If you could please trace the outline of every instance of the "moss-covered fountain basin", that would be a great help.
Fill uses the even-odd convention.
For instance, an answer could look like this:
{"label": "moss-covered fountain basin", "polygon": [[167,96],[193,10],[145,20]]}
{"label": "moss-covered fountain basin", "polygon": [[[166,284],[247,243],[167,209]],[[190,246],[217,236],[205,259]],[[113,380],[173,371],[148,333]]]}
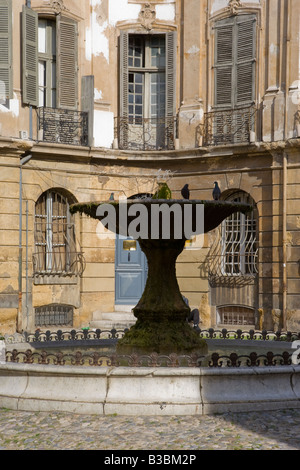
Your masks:
{"label": "moss-covered fountain basin", "polygon": [[[101,221],[107,227],[107,212],[115,212],[115,220],[113,231],[124,236],[131,235],[130,228],[132,223],[137,226],[137,213],[143,214],[144,229],[136,237],[147,259],[148,267],[148,275],[146,285],[142,296],[133,311],[137,321],[117,344],[117,352],[121,354],[132,353],[148,354],[154,352],[161,354],[169,353],[188,354],[195,353],[201,355],[205,354],[207,348],[206,343],[186,321],[191,310],[184,301],[178,285],[176,274],[176,260],[182,251],[189,236],[186,229],[184,214],[188,214],[191,224],[191,229],[194,235],[208,232],[214,229],[226,218],[236,212],[247,212],[252,209],[248,204],[220,201],[165,199],[148,198],[138,199],[129,199],[125,202],[105,201],[73,204],[70,208],[71,213],[81,213]],[[157,214],[162,208],[166,209],[159,218],[155,218],[156,230],[153,230],[153,213]],[[202,207],[203,223],[198,225],[196,219],[200,212],[198,207]],[[167,236],[163,229],[166,214],[168,230]]]}

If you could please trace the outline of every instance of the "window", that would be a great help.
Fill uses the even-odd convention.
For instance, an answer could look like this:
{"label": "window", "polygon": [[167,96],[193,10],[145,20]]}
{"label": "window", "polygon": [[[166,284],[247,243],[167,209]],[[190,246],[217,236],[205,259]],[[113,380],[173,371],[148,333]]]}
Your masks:
{"label": "window", "polygon": [[[221,229],[221,268],[223,275],[227,276],[256,275],[257,271],[257,261],[258,251],[256,235],[256,215],[254,210],[249,214],[244,214],[240,212],[235,213],[228,217],[222,222]],[[228,199],[235,202],[243,202],[254,205],[254,201],[246,193],[237,193]]]}
{"label": "window", "polygon": [[217,320],[218,324],[241,325],[255,325],[255,312],[254,308],[247,307],[243,306],[236,306],[223,306],[217,308]]}
{"label": "window", "polygon": [[38,71],[39,93],[39,98],[38,103],[40,107],[56,107],[56,25],[55,21],[43,19],[38,19]]}
{"label": "window", "polygon": [[54,326],[72,326],[73,320],[73,307],[68,305],[52,304],[47,305],[35,308],[35,327]]}
{"label": "window", "polygon": [[120,39],[120,118],[125,123],[120,138],[121,147],[125,148],[132,147],[146,149],[165,147],[170,132],[174,133],[174,129],[170,130],[174,124],[175,108],[175,94],[176,34],[172,32],[163,34],[144,35],[121,32]]}
{"label": "window", "polygon": [[250,105],[254,102],[255,90],[256,56],[256,15],[237,15],[217,22],[215,26],[215,62],[214,66],[215,74],[215,107],[230,108]]}
{"label": "window", "polygon": [[4,102],[8,99],[13,99],[12,69],[12,4],[11,0],[0,0],[0,102]]}
{"label": "window", "polygon": [[77,106],[78,85],[77,80],[77,23],[70,19],[57,15],[55,20],[40,18],[35,11],[23,5],[22,21],[23,47],[23,103],[35,106],[41,106],[62,108],[76,110]]}
{"label": "window", "polygon": [[76,246],[75,229],[69,209],[69,201],[65,196],[53,190],[49,190],[40,197],[36,204],[35,213],[35,238],[34,271],[35,274],[55,274],[60,275],[65,274],[78,274],[78,250],[76,250]]}
{"label": "window", "polygon": [[165,42],[165,37],[156,35],[154,36],[147,36],[129,35],[128,66],[128,108],[129,122],[139,122],[139,118],[155,118],[165,116],[165,103],[166,95],[165,72],[166,65]]}

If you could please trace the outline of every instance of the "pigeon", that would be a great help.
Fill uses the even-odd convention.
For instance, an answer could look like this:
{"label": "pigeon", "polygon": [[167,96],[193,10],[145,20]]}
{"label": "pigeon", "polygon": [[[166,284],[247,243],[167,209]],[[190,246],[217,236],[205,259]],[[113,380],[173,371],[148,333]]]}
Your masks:
{"label": "pigeon", "polygon": [[114,199],[114,193],[111,193],[110,197],[109,198],[110,201],[113,201]]}
{"label": "pigeon", "polygon": [[188,188],[188,184],[185,184],[183,188],[181,190],[181,194],[184,199],[189,199],[190,195],[190,192]]}
{"label": "pigeon", "polygon": [[216,182],[214,182],[215,186],[213,190],[213,194],[212,192],[213,198],[215,200],[219,200],[221,195],[221,191],[218,185],[218,182],[214,181]]}

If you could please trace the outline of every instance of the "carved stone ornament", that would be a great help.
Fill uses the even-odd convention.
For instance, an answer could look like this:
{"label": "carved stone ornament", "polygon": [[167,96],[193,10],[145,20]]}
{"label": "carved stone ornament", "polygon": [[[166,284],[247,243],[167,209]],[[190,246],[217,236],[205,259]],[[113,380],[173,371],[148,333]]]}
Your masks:
{"label": "carved stone ornament", "polygon": [[233,16],[238,14],[238,9],[242,7],[241,0],[229,0],[229,4],[228,8]]}
{"label": "carved stone ornament", "polygon": [[66,10],[66,8],[63,2],[63,0],[50,0],[50,5],[52,9],[53,9],[56,14],[60,14],[62,11]]}
{"label": "carved stone ornament", "polygon": [[156,14],[155,7],[154,7],[149,3],[145,3],[144,6],[143,5],[139,14],[139,20],[144,28],[148,30],[151,30],[154,22],[155,22],[156,18]]}

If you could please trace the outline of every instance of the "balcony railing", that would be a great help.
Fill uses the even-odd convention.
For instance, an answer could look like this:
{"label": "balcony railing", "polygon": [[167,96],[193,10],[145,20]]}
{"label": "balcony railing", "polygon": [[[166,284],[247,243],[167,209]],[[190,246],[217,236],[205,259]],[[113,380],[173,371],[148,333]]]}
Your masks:
{"label": "balcony railing", "polygon": [[177,117],[147,118],[136,117],[132,118],[128,117],[117,117],[115,120],[115,137],[118,141],[118,146],[120,149],[131,150],[173,150],[175,147],[175,141],[177,133]]}
{"label": "balcony railing", "polygon": [[203,142],[204,146],[208,146],[243,143],[250,143],[251,139],[251,134],[255,131],[256,123],[256,115],[257,109],[253,106],[240,109],[220,110],[213,111],[205,114],[204,119],[204,129]]}
{"label": "balcony railing", "polygon": [[84,112],[62,109],[50,108],[46,107],[38,108],[38,132],[39,140],[46,142],[67,144],[71,145],[88,146],[88,113]]}

